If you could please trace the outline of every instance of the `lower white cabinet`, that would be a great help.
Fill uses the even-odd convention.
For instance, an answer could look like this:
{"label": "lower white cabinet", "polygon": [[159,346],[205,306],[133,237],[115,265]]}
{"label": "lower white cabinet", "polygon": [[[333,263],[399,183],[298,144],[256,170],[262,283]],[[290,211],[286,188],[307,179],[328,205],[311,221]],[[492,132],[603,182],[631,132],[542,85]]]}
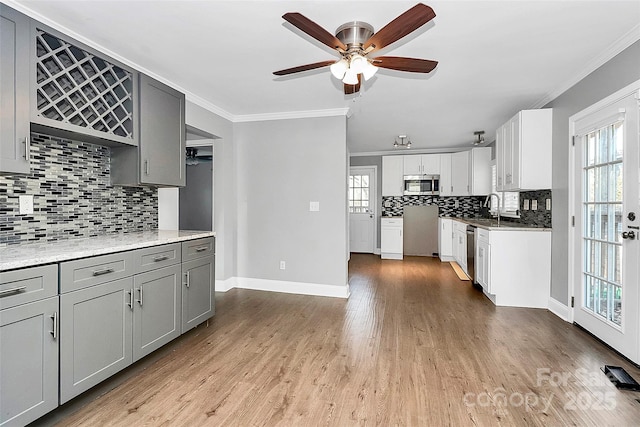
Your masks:
{"label": "lower white cabinet", "polygon": [[38,267],[0,273],[0,426],[25,426],[58,406],[58,366],[59,332],[58,328],[59,312],[57,265]]}
{"label": "lower white cabinet", "polygon": [[453,251],[455,260],[465,273],[468,273],[467,268],[467,236],[466,232],[467,224],[453,220]]}
{"label": "lower white cabinet", "polygon": [[381,259],[403,259],[403,218],[381,218]]}
{"label": "lower white cabinet", "polygon": [[478,281],[483,287],[484,292],[497,306],[506,306],[540,308],[548,308],[548,302],[550,294],[551,262],[551,232],[538,230],[517,230],[500,229],[487,231],[488,240],[481,244],[482,238],[477,244],[476,255],[482,250],[483,261],[478,261],[482,266],[476,267],[483,272],[478,272]]}
{"label": "lower white cabinet", "polygon": [[132,363],[132,356],[133,278],[128,278],[117,280],[66,293],[60,296],[61,326],[60,324],[60,403],[62,404],[111,376]]}
{"label": "lower white cabinet", "polygon": [[489,232],[490,231],[478,228],[476,231],[477,239],[476,237],[475,260],[475,279],[477,283],[481,285],[484,291],[488,293],[492,293],[491,286],[490,273],[491,257],[489,239]]}
{"label": "lower white cabinet", "polygon": [[442,262],[452,261],[455,259],[453,255],[453,221],[448,218],[439,218],[438,240],[439,246],[439,257]]}

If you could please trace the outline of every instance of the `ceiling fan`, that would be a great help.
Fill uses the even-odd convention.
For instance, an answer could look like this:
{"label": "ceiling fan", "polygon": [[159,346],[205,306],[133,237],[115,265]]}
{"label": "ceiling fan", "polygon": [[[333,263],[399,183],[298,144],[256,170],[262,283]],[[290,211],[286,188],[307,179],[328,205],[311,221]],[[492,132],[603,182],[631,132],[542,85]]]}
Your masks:
{"label": "ceiling fan", "polygon": [[430,60],[391,56],[368,57],[369,55],[393,43],[414,31],[434,18],[435,14],[432,8],[426,5],[419,3],[399,16],[375,33],[371,24],[359,21],[354,21],[341,25],[334,36],[314,22],[297,12],[286,13],[283,17],[289,23],[320,42],[337,51],[340,56],[338,60],[328,60],[281,70],[272,73],[278,76],[282,76],[329,66],[332,74],[344,83],[344,94],[353,94],[359,92],[363,77],[366,81],[375,74],[378,67],[407,72],[428,73],[436,67],[439,62]]}

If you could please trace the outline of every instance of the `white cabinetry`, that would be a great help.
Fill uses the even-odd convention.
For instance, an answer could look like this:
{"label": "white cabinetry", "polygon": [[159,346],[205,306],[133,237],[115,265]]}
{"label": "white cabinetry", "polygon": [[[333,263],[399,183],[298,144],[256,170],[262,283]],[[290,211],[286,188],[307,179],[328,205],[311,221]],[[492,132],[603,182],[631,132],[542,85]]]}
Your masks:
{"label": "white cabinetry", "polygon": [[551,232],[538,230],[529,231],[525,230],[510,230],[501,228],[496,230],[486,231],[487,239],[480,238],[476,249],[477,279],[482,286],[485,294],[498,306],[507,306],[541,308],[547,308],[550,295],[551,257]]}
{"label": "white cabinetry", "polygon": [[470,195],[469,176],[469,151],[462,151],[464,152],[452,153],[451,156],[451,185],[452,189],[451,194],[453,196],[466,196]]}
{"label": "white cabinetry", "polygon": [[403,156],[404,162],[404,175],[436,175],[440,174],[440,154],[426,154],[422,155],[407,155]]}
{"label": "white cabinetry", "polygon": [[442,262],[450,261],[454,261],[453,250],[453,221],[448,218],[439,218],[438,240],[439,244],[439,257]]}
{"label": "white cabinetry", "polygon": [[440,155],[440,173],[439,190],[440,196],[451,196],[453,191],[452,182],[452,169],[451,171],[452,164],[451,157],[451,153],[445,153]]}
{"label": "white cabinetry", "polygon": [[552,121],[552,109],[522,110],[496,131],[497,189],[500,191],[512,191],[551,189]]}
{"label": "white cabinetry", "polygon": [[403,177],[403,166],[404,156],[382,156],[382,196],[403,196],[403,184],[404,186]]}
{"label": "white cabinetry", "polygon": [[467,274],[467,238],[466,231],[467,225],[468,224],[453,220],[453,249],[454,259],[463,270]]}
{"label": "white cabinetry", "polygon": [[481,196],[491,194],[491,147],[478,147],[472,149],[470,152],[469,164],[470,170],[470,193],[474,196]]}
{"label": "white cabinetry", "polygon": [[403,218],[382,218],[381,223],[381,259],[403,259]]}

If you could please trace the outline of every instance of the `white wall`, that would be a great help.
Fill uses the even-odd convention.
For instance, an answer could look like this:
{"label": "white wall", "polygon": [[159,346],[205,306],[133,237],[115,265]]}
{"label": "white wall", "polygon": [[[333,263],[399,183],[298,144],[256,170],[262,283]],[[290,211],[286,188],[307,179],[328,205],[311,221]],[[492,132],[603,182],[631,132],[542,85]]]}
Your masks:
{"label": "white wall", "polygon": [[[348,281],[346,235],[347,231],[346,210],[347,155],[346,140],[346,116],[265,121],[234,124],[234,136],[237,152],[238,205],[237,266],[238,277],[339,286],[346,286]],[[309,212],[309,201],[319,201],[320,212]],[[286,270],[279,269],[280,261],[286,261]]]}

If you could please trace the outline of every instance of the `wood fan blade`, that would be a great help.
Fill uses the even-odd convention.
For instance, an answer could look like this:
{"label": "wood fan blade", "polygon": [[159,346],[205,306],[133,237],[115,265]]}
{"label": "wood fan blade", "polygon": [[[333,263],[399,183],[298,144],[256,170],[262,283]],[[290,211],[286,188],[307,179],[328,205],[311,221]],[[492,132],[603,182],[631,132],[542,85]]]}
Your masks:
{"label": "wood fan blade", "polygon": [[333,49],[339,48],[345,50],[347,49],[343,43],[333,35],[317,24],[296,11],[291,13],[287,13],[282,17],[287,21],[305,33],[324,44]]}
{"label": "wood fan blade", "polygon": [[371,52],[381,49],[391,44],[414,31],[431,20],[436,16],[432,8],[419,2],[417,5],[406,11],[377,32],[367,40],[364,45],[365,50],[372,46],[374,47]]}
{"label": "wood fan blade", "polygon": [[408,72],[425,73],[429,73],[438,65],[437,61],[428,60],[403,57],[387,56],[382,56],[372,59],[374,65],[378,67]]}
{"label": "wood fan blade", "polygon": [[331,65],[337,61],[335,60],[328,60],[319,62],[290,68],[277,71],[273,73],[274,75],[281,76],[315,69],[320,68]]}
{"label": "wood fan blade", "polygon": [[344,91],[345,95],[348,95],[353,94],[359,92],[361,85],[362,80],[362,76],[360,73],[358,76],[358,83],[354,85],[346,84],[344,84]]}

